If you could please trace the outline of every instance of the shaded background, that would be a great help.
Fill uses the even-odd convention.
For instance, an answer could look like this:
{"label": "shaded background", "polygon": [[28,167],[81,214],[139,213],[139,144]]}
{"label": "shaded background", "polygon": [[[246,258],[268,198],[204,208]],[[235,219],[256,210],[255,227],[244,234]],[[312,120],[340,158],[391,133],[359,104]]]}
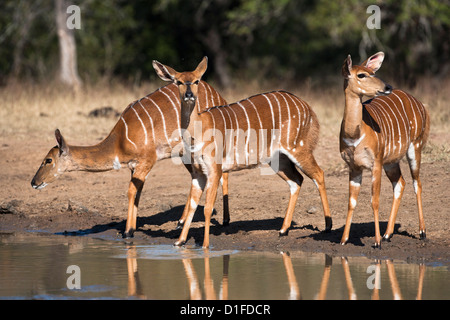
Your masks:
{"label": "shaded background", "polygon": [[[450,2],[434,0],[413,1],[405,0],[372,1],[256,0],[195,0],[189,1],[171,0],[137,1],[103,0],[69,1],[63,0],[2,0],[0,4],[0,84],[5,85],[10,79],[46,82],[59,79],[60,67],[59,39],[56,20],[58,3],[64,10],[71,4],[79,5],[81,16],[81,29],[71,31],[75,39],[78,76],[83,85],[114,79],[138,85],[142,82],[157,79],[151,63],[154,58],[179,70],[191,70],[205,54],[211,59],[206,78],[221,87],[232,88],[237,80],[289,84],[308,79],[313,82],[326,85],[330,77],[340,76],[340,67],[347,54],[351,53],[355,63],[380,50],[387,52],[382,74],[395,81],[396,86],[406,85],[413,88],[421,78],[441,79],[447,76],[450,68]],[[372,13],[365,12],[370,4],[377,4],[381,10],[381,29],[369,30],[365,23]],[[60,12],[67,18],[71,14]]]}

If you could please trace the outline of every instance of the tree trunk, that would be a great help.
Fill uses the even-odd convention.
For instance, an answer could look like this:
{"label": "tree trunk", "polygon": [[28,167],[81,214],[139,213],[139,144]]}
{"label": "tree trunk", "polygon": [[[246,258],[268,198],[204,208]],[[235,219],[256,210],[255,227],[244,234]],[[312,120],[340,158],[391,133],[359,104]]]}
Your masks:
{"label": "tree trunk", "polygon": [[213,60],[215,70],[219,80],[220,85],[225,88],[230,88],[232,84],[231,77],[228,70],[227,65],[227,54],[225,50],[223,50],[222,42],[218,31],[216,27],[211,27],[208,32],[206,36],[202,38],[203,42],[209,49],[214,54]]}
{"label": "tree trunk", "polygon": [[55,0],[56,23],[59,42],[60,58],[60,62],[59,77],[62,82],[76,89],[78,89],[81,84],[77,69],[77,58],[76,45],[74,31],[67,27],[67,15],[66,11],[68,6],[66,0]]}

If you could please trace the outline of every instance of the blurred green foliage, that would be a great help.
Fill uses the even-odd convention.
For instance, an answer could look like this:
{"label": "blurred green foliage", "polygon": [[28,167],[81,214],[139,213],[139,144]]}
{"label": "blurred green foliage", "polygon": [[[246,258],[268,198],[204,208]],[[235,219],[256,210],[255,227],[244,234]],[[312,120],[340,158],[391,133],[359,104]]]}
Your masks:
{"label": "blurred green foliage", "polygon": [[[351,0],[326,1],[322,0],[193,0],[189,1],[173,0],[136,1],[114,0],[86,0],[71,2],[81,8],[81,29],[76,31],[79,75],[86,82],[94,82],[100,79],[117,78],[135,82],[156,77],[151,64],[153,58],[182,70],[191,70],[205,54],[210,58],[208,77],[212,77],[224,85],[232,84],[231,79],[274,79],[278,81],[291,81],[309,78],[324,78],[339,75],[342,62],[349,52],[357,62],[382,49],[387,54],[383,73],[412,86],[420,76],[447,76],[450,68],[450,2],[446,0],[389,0],[385,1]],[[53,0],[2,0],[0,4],[0,81],[4,81],[9,77],[28,78],[46,81],[54,75],[58,66],[58,39],[56,34],[54,4]],[[367,29],[366,21],[371,14],[365,11],[373,3],[381,8],[381,29]]]}

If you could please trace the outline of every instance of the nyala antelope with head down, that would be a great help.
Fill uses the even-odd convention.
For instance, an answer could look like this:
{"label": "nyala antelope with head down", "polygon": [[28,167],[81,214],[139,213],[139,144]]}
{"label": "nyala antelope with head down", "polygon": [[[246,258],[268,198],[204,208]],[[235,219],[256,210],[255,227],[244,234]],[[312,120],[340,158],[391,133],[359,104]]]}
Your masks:
{"label": "nyala antelope with head down", "polygon": [[[140,197],[146,178],[156,161],[173,156],[173,148],[181,141],[180,130],[180,102],[177,85],[170,84],[132,103],[124,110],[115,126],[107,137],[97,145],[91,146],[75,146],[67,144],[59,130],[55,130],[57,145],[48,152],[31,182],[34,189],[41,189],[57,179],[63,173],[69,171],[87,171],[96,172],[120,169],[127,166],[131,171],[131,179],[128,190],[128,214],[124,237],[130,237],[136,229],[137,211]],[[226,104],[225,100],[208,84],[202,81],[198,83],[198,103],[201,110],[220,104]],[[224,203],[224,224],[228,223],[229,219],[227,189],[228,177],[225,173],[223,177]],[[186,205],[183,215],[179,221],[179,225],[183,224],[188,213]],[[190,165],[186,165],[187,170],[191,170]]]}

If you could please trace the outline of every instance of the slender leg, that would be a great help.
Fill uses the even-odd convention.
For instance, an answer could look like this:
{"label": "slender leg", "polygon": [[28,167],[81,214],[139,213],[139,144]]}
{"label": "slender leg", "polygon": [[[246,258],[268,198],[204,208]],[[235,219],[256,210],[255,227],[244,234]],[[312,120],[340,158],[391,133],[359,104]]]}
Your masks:
{"label": "slender leg", "polygon": [[328,200],[326,190],[324,175],[323,170],[319,166],[312,155],[308,155],[299,158],[300,169],[314,182],[319,192],[321,199],[324,214],[325,222],[325,232],[331,231],[332,225],[332,221],[330,209]]}
{"label": "slender leg", "polygon": [[322,170],[319,168],[317,172],[316,176],[313,180],[316,184],[320,194],[321,199],[324,212],[325,224],[325,232],[330,232],[332,228],[332,219],[328,201],[327,196],[325,184],[324,174]]}
{"label": "slender leg", "polygon": [[134,232],[136,229],[137,210],[138,208],[141,193],[145,180],[146,173],[144,174],[138,174],[137,171],[132,174],[132,178],[129,185],[128,194],[128,211],[126,227],[124,234],[124,237],[127,238],[132,237]]}
{"label": "slender leg", "polygon": [[380,248],[381,246],[381,238],[379,224],[379,203],[381,184],[381,180],[382,166],[380,161],[374,161],[374,165],[372,169],[372,207],[374,216],[375,232],[375,247]]}
{"label": "slender leg", "polygon": [[420,174],[421,155],[421,151],[420,147],[418,148],[413,144],[411,144],[408,150],[407,154],[407,158],[413,180],[414,191],[415,191],[417,201],[419,216],[419,229],[420,239],[426,239],[426,232],[424,219],[422,207],[422,186],[421,181],[419,176]]}
{"label": "slender leg", "polygon": [[228,172],[224,172],[222,175],[222,180],[221,178],[222,183],[223,197],[223,221],[222,225],[224,226],[228,226],[230,222],[229,206],[228,189]]}
{"label": "slender leg", "polygon": [[195,188],[191,189],[193,192],[187,205],[188,209],[188,213],[185,221],[183,225],[182,231],[178,240],[174,245],[179,246],[183,245],[186,241],[188,232],[196,209],[204,189],[206,184],[206,177],[201,173],[195,173],[193,176],[193,181],[196,180],[200,188]]}
{"label": "slender leg", "polygon": [[188,194],[188,199],[184,208],[182,215],[179,220],[176,228],[177,230],[182,228],[186,219],[188,215],[189,209],[189,205],[191,201],[194,184],[193,179],[194,181],[193,173],[193,169],[191,164],[188,164],[184,163],[185,166],[191,175],[191,185],[189,195]]}
{"label": "slender leg", "polygon": [[390,165],[385,165],[384,168],[385,172],[392,184],[394,193],[393,198],[393,202],[391,212],[389,218],[388,225],[385,233],[382,240],[388,240],[392,237],[397,214],[399,209],[401,199],[404,191],[405,185],[405,181],[402,176],[399,163],[395,163]]}
{"label": "slender leg", "polygon": [[204,233],[203,248],[205,249],[209,247],[209,237],[210,223],[212,212],[214,208],[215,200],[216,200],[217,192],[218,187],[222,173],[220,169],[220,166],[216,166],[216,170],[212,171],[208,179],[206,190],[205,209],[204,207],[205,223]]}
{"label": "slender leg", "polygon": [[301,186],[303,181],[303,177],[297,170],[292,162],[288,158],[284,156],[280,156],[279,171],[276,173],[289,184],[290,190],[290,195],[288,207],[285,216],[282,227],[279,232],[279,236],[284,236],[288,235],[289,229],[291,225],[293,214],[297,201]]}
{"label": "slender leg", "polygon": [[358,169],[350,169],[349,176],[349,195],[348,210],[344,232],[341,239],[341,244],[344,245],[348,241],[351,224],[352,218],[353,213],[357,203],[357,199],[359,194],[362,180],[362,171]]}
{"label": "slender leg", "polygon": [[191,186],[188,198],[185,206],[183,212],[182,216],[179,220],[176,229],[181,229],[183,226],[185,222],[187,217],[190,215],[191,211],[195,212],[198,202],[199,197],[198,196],[199,193],[202,194],[202,190],[200,187],[197,177],[193,174],[191,172]]}

